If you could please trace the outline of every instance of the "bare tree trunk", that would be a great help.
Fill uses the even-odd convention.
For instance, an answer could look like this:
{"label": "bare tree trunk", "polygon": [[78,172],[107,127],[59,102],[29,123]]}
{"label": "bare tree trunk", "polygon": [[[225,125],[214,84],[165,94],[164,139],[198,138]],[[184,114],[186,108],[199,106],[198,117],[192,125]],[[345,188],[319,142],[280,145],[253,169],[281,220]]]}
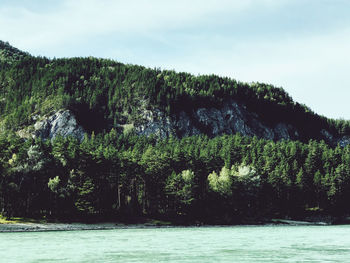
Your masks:
{"label": "bare tree trunk", "polygon": [[117,209],[119,210],[121,206],[121,188],[122,186],[118,184],[118,204]]}

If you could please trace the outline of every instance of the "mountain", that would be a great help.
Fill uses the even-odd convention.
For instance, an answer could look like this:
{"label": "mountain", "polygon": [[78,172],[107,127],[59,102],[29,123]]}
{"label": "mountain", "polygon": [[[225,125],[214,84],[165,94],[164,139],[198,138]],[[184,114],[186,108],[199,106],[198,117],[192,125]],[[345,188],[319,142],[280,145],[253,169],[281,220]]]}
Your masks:
{"label": "mountain", "polygon": [[[350,122],[328,119],[313,113],[309,108],[294,101],[283,89],[260,83],[242,83],[229,78],[220,77],[213,75],[199,76],[167,70],[151,69],[140,66],[123,64],[112,60],[92,58],[50,59],[32,56],[15,48],[4,42],[0,42],[1,57],[0,88],[0,125],[2,131],[12,130],[25,137],[36,136],[51,138],[59,134],[65,135],[73,134],[82,140],[84,133],[108,131],[112,128],[123,130],[132,130],[139,135],[149,135],[154,134],[162,138],[170,136],[181,137],[202,134],[212,137],[224,134],[234,134],[238,132],[245,136],[254,136],[272,140],[288,139],[306,142],[311,139],[323,140],[334,146],[338,144],[345,145],[350,142]],[[65,112],[72,125],[67,125],[67,120],[61,121],[61,110]]]}
{"label": "mountain", "polygon": [[81,220],[141,222],[147,218],[154,218],[178,224],[230,224],[267,222],[274,218],[339,222],[349,217],[350,211],[347,201],[350,197],[350,122],[343,120],[332,120],[316,114],[307,107],[296,102],[281,88],[261,83],[244,83],[228,78],[211,75],[195,76],[187,73],[149,68],[90,57],[53,59],[32,56],[15,48],[4,42],[0,43],[0,214],[7,217],[20,216],[69,221]]}

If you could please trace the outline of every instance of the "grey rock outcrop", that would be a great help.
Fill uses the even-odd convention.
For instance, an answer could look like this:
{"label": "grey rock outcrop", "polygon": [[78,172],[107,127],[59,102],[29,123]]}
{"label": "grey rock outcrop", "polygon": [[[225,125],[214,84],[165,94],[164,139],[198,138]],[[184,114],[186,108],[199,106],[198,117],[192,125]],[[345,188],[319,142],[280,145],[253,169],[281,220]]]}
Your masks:
{"label": "grey rock outcrop", "polygon": [[139,122],[135,124],[135,130],[140,135],[146,135],[155,134],[163,138],[171,135],[179,137],[195,135],[203,133],[211,136],[215,136],[223,134],[230,134],[239,133],[245,136],[257,136],[261,138],[277,140],[286,139],[297,139],[299,135],[296,129],[291,125],[283,123],[278,123],[275,127],[271,127],[261,122],[257,114],[249,112],[244,105],[231,101],[226,102],[220,107],[197,108],[193,112],[189,113],[182,111],[176,116],[167,117],[164,113],[157,109],[153,110],[145,110],[141,112]]}
{"label": "grey rock outcrop", "polygon": [[350,144],[350,137],[348,136],[344,136],[338,140],[338,144],[342,147],[345,147]]}
{"label": "grey rock outcrop", "polygon": [[85,130],[78,124],[76,119],[72,112],[68,110],[62,110],[57,112],[53,115],[36,122],[34,125],[35,133],[34,131],[34,136],[40,137],[44,139],[53,139],[59,135],[64,137],[71,136],[75,137],[81,141],[84,139]]}
{"label": "grey rock outcrop", "polygon": [[149,136],[149,135],[153,134],[162,138],[167,137],[174,133],[174,126],[172,122],[171,121],[170,117],[168,117],[161,111],[157,109],[152,111],[150,110],[143,110],[141,114],[141,120],[137,122],[135,126],[135,130],[138,134],[143,135]]}
{"label": "grey rock outcrop", "polygon": [[[203,107],[194,109],[191,112],[181,111],[177,114],[169,115],[159,109],[147,107],[148,104],[144,101],[140,103],[137,117],[133,123],[127,123],[123,125],[131,125],[137,134],[146,136],[153,135],[162,138],[172,136],[181,138],[182,137],[203,134],[213,137],[225,134],[232,134],[239,133],[244,136],[256,137],[272,140],[296,140],[300,139],[300,132],[292,125],[288,123],[280,122],[274,125],[264,123],[257,113],[248,111],[245,105],[238,103],[233,100],[224,102],[220,107]],[[79,125],[73,113],[68,110],[61,110],[50,116],[43,118],[39,116],[34,116],[33,121],[35,120],[33,136],[39,136],[44,139],[52,139],[59,135],[64,136],[73,136],[82,141],[86,132],[83,127]],[[319,139],[324,139],[329,145],[336,146],[339,144],[342,148],[350,144],[350,136],[338,137],[324,129],[319,132]]]}
{"label": "grey rock outcrop", "polygon": [[348,136],[336,137],[328,131],[324,129],[322,129],[320,133],[321,133],[321,137],[323,138],[325,142],[333,146],[337,146],[338,145],[341,147],[345,147],[350,144],[350,137]]}

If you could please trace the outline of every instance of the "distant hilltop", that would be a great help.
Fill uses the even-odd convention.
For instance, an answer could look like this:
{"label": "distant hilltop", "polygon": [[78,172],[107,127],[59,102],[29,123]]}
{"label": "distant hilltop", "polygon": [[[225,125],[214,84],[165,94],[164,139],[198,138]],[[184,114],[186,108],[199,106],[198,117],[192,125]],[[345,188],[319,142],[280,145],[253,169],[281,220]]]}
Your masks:
{"label": "distant hilltop", "polygon": [[239,133],[246,136],[254,136],[271,140],[299,140],[305,142],[311,139],[324,141],[331,145],[347,145],[350,141],[350,126],[348,121],[329,119],[312,112],[309,108],[296,102],[281,88],[277,88],[271,85],[260,83],[247,84],[228,78],[211,75],[195,76],[187,73],[148,68],[135,65],[127,65],[109,59],[85,58],[50,59],[43,57],[35,57],[12,46],[6,42],[0,41],[1,72],[0,77],[1,88],[0,99],[0,129],[3,133],[10,129],[22,137],[32,137],[53,138],[60,134],[65,136],[70,134],[82,140],[85,133],[108,131],[113,128],[123,132],[132,131],[140,135],[153,135],[164,138],[170,136],[180,137],[202,134],[212,137],[224,134]]}

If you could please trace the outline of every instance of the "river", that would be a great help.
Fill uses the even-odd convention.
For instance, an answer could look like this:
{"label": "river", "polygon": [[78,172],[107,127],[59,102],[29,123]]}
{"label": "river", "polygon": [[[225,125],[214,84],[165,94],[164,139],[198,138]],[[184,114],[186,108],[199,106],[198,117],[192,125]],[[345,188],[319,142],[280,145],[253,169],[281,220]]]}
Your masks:
{"label": "river", "polygon": [[18,233],[0,233],[0,263],[21,262],[120,262],[124,263],[133,262],[196,262],[200,263],[211,262],[330,262],[350,262],[350,226],[243,226],[221,227],[181,227],[159,228],[134,228],[107,230],[81,231],[22,232]]}

